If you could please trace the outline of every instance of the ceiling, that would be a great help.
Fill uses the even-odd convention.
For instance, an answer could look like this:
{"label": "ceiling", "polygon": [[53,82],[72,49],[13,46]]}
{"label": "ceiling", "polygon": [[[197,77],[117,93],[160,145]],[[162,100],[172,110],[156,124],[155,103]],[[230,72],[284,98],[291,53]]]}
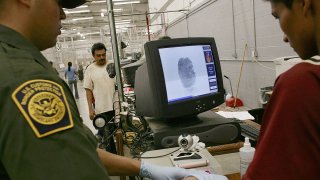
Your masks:
{"label": "ceiling", "polygon": [[[71,43],[73,48],[77,49],[92,45],[93,43],[102,40],[108,47],[110,42],[104,39],[110,39],[110,33],[108,13],[107,0],[93,0],[77,8],[73,9],[64,9],[68,19],[62,20],[62,33],[58,38],[58,42],[62,42],[66,44]],[[128,45],[127,52],[135,52],[141,49],[141,45],[147,40],[146,28],[147,30],[146,13],[148,10],[148,0],[113,0],[113,5],[116,27],[118,41],[123,41]]]}

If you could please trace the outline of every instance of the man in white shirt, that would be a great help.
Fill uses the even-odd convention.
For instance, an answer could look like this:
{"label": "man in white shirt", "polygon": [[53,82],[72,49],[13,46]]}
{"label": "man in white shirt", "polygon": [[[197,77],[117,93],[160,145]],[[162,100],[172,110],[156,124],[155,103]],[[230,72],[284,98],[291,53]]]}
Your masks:
{"label": "man in white shirt", "polygon": [[[110,78],[106,69],[107,65],[112,62],[106,60],[106,47],[101,43],[97,43],[92,46],[91,52],[94,58],[94,63],[90,64],[87,68],[85,72],[84,79],[84,87],[86,91],[87,100],[89,109],[89,116],[92,121],[96,115],[101,115],[105,117],[108,121],[113,120],[114,114],[115,116],[113,105],[113,97],[115,92],[115,88],[114,79]],[[111,134],[114,129],[112,122],[108,126],[110,138],[108,147],[106,147],[106,150],[113,153],[117,153],[116,152],[115,146],[112,134]],[[104,131],[98,130],[98,135],[102,136]],[[95,106],[92,105],[95,104]]]}

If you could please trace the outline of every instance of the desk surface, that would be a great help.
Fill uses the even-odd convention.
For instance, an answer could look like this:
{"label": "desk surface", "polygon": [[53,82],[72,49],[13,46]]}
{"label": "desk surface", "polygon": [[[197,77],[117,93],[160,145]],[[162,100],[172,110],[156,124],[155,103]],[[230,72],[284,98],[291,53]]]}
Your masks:
{"label": "desk surface", "polygon": [[240,157],[238,151],[237,153],[233,153],[218,155],[213,156],[219,164],[222,170],[222,174],[225,175],[233,174],[241,172],[240,171]]}
{"label": "desk surface", "polygon": [[[199,151],[210,161],[210,165],[213,170],[214,170],[216,174],[226,175],[229,177],[228,175],[234,175],[237,177],[234,179],[240,179],[240,176],[238,175],[240,171],[240,160],[239,153],[232,153],[220,155],[212,156],[211,155],[206,149]],[[142,159],[147,162],[159,165],[168,166],[172,166],[172,164],[169,155],[166,156],[157,158],[152,158]],[[168,154],[178,149],[178,147],[174,148],[163,149],[159,150],[149,151],[145,152],[142,157],[153,157]]]}

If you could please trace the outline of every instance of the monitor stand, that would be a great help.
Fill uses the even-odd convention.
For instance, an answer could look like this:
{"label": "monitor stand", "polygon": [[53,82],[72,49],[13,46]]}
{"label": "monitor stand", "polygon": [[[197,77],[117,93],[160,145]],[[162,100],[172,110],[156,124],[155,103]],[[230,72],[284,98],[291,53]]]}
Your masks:
{"label": "monitor stand", "polygon": [[188,118],[185,122],[183,118],[181,119],[170,120],[151,118],[145,118],[149,126],[154,134],[154,140],[155,148],[157,149],[174,147],[178,147],[178,137],[182,134],[187,134],[196,135],[200,138],[200,142],[204,143],[208,146],[226,144],[236,142],[240,139],[241,130],[239,124],[232,119],[228,119],[221,116],[212,111],[207,111],[197,115],[190,119]]}

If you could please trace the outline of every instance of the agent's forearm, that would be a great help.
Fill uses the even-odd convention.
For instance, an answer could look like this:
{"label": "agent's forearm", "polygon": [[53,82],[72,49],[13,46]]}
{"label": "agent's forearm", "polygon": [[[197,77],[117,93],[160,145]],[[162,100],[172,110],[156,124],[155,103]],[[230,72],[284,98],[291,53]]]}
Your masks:
{"label": "agent's forearm", "polygon": [[106,169],[110,176],[119,176],[123,175],[130,176],[138,176],[140,172],[140,168],[141,164],[140,161],[125,157],[113,154],[100,149],[97,149],[98,154],[101,161],[103,165]]}

